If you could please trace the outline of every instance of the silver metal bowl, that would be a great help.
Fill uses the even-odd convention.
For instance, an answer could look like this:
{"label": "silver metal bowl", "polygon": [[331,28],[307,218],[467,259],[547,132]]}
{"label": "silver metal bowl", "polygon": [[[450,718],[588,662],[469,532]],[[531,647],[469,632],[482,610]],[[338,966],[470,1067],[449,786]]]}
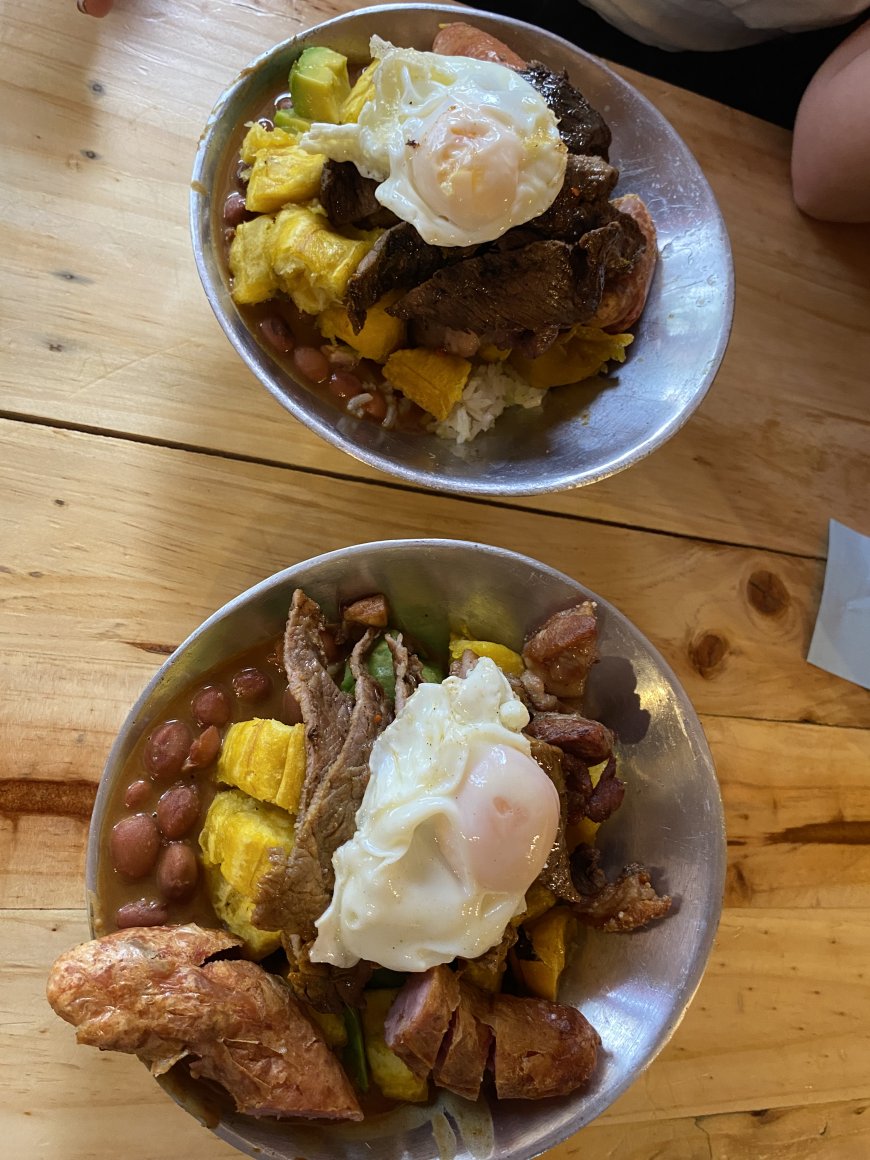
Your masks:
{"label": "silver metal bowl", "polygon": [[322,555],[278,573],[228,603],[197,629],[163,665],[130,713],[109,756],[97,798],[89,840],[87,872],[92,928],[99,911],[98,884],[106,850],[107,804],[136,741],[165,715],[168,704],[212,667],[282,632],[293,590],[300,586],[327,608],[372,591],[386,592],[399,622],[409,623],[424,642],[445,645],[451,628],[519,647],[526,632],[556,611],[587,598],[598,602],[601,658],[590,674],[586,709],[618,732],[622,776],[629,785],[624,804],[599,832],[605,868],[616,871],[635,860],[651,868],[656,884],[675,898],[671,915],[647,929],[629,934],[585,934],[559,993],[561,1000],[579,1007],[600,1033],[604,1045],[599,1065],[588,1086],[566,1098],[541,1101],[466,1101],[443,1092],[432,1106],[406,1108],[350,1125],[258,1120],[238,1114],[211,1089],[171,1073],[162,1082],[179,1102],[243,1153],[273,1160],[350,1160],[364,1153],[378,1160],[524,1160],[556,1145],[605,1110],[638,1076],[672,1035],[701,979],[720,916],[725,870],[725,842],[722,805],[712,759],[698,718],[672,671],[648,641],[619,611],[576,581],[532,559],[502,549],[452,540],[399,540],[360,545]]}
{"label": "silver metal bowl", "polygon": [[[715,198],[699,166],[675,130],[650,102],[600,61],[555,35],[507,17],[447,6],[402,4],[364,9],[324,22],[273,48],[253,61],[218,100],[200,140],[191,186],[190,221],[196,263],[208,300],[233,347],[278,402],[324,439],[366,463],[406,481],[460,494],[519,495],[556,491],[601,480],[645,457],[673,435],[701,402],[719,367],[728,340],[733,310],[733,274],[728,237]],[[369,37],[375,33],[401,46],[429,49],[440,22],[465,19],[505,40],[526,59],[537,59],[558,70],[567,68],[572,81],[603,114],[613,130],[612,160],[622,172],[616,194],[636,192],[645,200],[658,228],[660,259],[647,304],[626,362],[608,377],[550,391],[539,410],[508,410],[490,430],[462,448],[432,435],[391,431],[342,411],[337,403],[297,379],[251,331],[230,296],[223,247],[219,181],[237,144],[239,126],[261,115],[271,96],[283,90],[291,64],[307,44],[326,44],[361,62],[368,59]]]}

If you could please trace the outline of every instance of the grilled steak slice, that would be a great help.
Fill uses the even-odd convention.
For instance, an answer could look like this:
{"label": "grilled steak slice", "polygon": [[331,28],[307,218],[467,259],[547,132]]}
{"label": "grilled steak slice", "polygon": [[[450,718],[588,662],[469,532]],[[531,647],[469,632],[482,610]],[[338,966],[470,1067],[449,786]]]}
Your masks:
{"label": "grilled steak slice", "polygon": [[386,1043],[415,1074],[424,1077],[428,1076],[435,1063],[444,1038],[460,999],[460,984],[454,973],[446,965],[440,965],[418,974],[412,974],[399,992],[387,1016],[384,1030]]}
{"label": "grilled steak slice", "polygon": [[402,319],[434,321],[454,330],[468,330],[503,348],[519,345],[531,356],[541,352],[554,341],[560,329],[588,320],[597,308],[606,274],[609,250],[617,241],[619,229],[614,223],[589,232],[574,246],[558,240],[540,240],[518,249],[488,251],[441,270],[386,309]]}
{"label": "grilled steak slice", "polygon": [[573,877],[581,899],[571,907],[579,920],[587,925],[607,932],[626,932],[645,926],[651,921],[665,916],[671,908],[672,900],[668,895],[659,895],[651,883],[649,871],[639,864],[628,865],[614,882],[609,882],[599,865],[600,851],[582,843],[571,857]]}
{"label": "grilled steak slice", "polygon": [[238,945],[238,941],[223,933],[190,926],[123,930],[65,952],[52,967],[48,983],[48,1000],[57,1013],[77,1028],[77,1041],[106,1049],[135,1053],[150,1063],[154,1074],[162,1074],[181,1057],[192,1056],[191,1075],[209,1077],[224,1085],[241,1113],[359,1120],[363,1117],[349,1081],[319,1031],[302,1012],[284,985],[260,966],[246,961],[208,961],[215,955]]}
{"label": "grilled steak slice", "polygon": [[362,960],[350,968],[339,968],[331,964],[312,962],[309,955],[312,942],[306,942],[296,935],[285,935],[283,941],[288,963],[287,981],[296,996],[317,1010],[341,1014],[345,1006],[358,1007],[362,1005],[362,993],[371,976],[373,968],[372,964]]}
{"label": "grilled steak slice", "polygon": [[499,1098],[535,1099],[568,1094],[586,1082],[594,1070],[601,1041],[597,1032],[579,1011],[574,1008],[542,999],[497,995],[485,1017],[494,1034],[494,1071],[496,1090]]}
{"label": "grilled steak slice", "polygon": [[542,95],[558,121],[559,132],[570,153],[595,155],[607,160],[611,139],[611,132],[603,117],[568,80],[567,72],[555,73],[539,62],[533,60],[526,68],[519,71],[519,75],[523,77]]}
{"label": "grilled steak slice", "polygon": [[594,604],[587,600],[576,606],[557,613],[551,617],[526,641],[522,655],[528,670],[540,677],[547,692],[566,699],[581,699],[590,667],[598,660],[597,624]]}
{"label": "grilled steak slice", "polygon": [[566,782],[562,767],[562,754],[559,749],[542,741],[532,739],[531,744],[531,755],[552,780],[559,794],[560,802],[560,817],[556,840],[545,865],[537,879],[559,898],[572,901],[578,898],[571,876],[570,860],[565,835],[565,825],[568,814]]}
{"label": "grilled steak slice", "polygon": [[387,724],[389,712],[381,685],[367,671],[363,662],[378,633],[370,628],[352,651],[350,665],[355,681],[355,698],[344,742],[336,758],[324,773],[305,810],[297,815],[294,846],[289,856],[277,850],[271,851],[271,867],[260,881],[253,921],[258,927],[312,937],[316,920],[328,906],[334,887],[333,853],[354,834],[355,820],[369,776],[369,756],[374,740]]}
{"label": "grilled steak slice", "polygon": [[338,227],[353,225],[370,227],[375,226],[390,227],[399,220],[393,212],[380,204],[374,195],[379,182],[362,175],[353,162],[338,162],[328,159],[324,165],[321,178],[320,200],[332,224]]}
{"label": "grilled steak slice", "polygon": [[320,607],[298,588],[293,595],[284,641],[284,663],[289,689],[299,705],[306,732],[306,773],[300,798],[299,815],[304,813],[325,771],[337,758],[345,739],[354,703],[353,697],[339,689],[327,670],[327,661],[322,642],[327,626]]}
{"label": "grilled steak slice", "polygon": [[465,1098],[473,1100],[477,1099],[484,1074],[489,1058],[493,1035],[491,1028],[485,1020],[488,1014],[491,1000],[485,993],[467,984],[461,984],[460,1000],[443,1041],[433,1068],[432,1078],[437,1085]]}
{"label": "grilled steak slice", "polygon": [[399,222],[379,237],[370,251],[365,255],[348,283],[346,294],[348,315],[356,333],[362,328],[367,309],[390,291],[408,290],[423,282],[443,266],[467,256],[473,251],[473,247],[438,247],[425,243],[411,223]]}
{"label": "grilled steak slice", "polygon": [[[567,241],[576,241],[588,230],[612,220],[614,215],[609,199],[618,178],[618,171],[600,157],[570,154],[567,161],[565,178],[561,190],[545,212],[518,228]],[[508,231],[506,238],[514,231]]]}
{"label": "grilled steak slice", "polygon": [[396,714],[400,712],[421,681],[423,668],[419,658],[413,653],[409,651],[403,640],[402,634],[398,634],[395,638],[388,633],[385,638],[392,657],[395,677],[395,689],[394,710]]}

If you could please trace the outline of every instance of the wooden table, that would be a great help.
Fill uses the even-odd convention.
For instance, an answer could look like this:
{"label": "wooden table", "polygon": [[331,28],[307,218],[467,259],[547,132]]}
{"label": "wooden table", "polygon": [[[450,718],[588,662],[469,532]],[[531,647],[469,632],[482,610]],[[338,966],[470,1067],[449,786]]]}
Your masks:
{"label": "wooden table", "polygon": [[593,488],[525,500],[475,503],[404,488],[325,445],[285,414],[243,367],[220,332],[198,284],[186,232],[188,181],[197,135],[217,94],[237,69],[270,44],[351,5],[346,0],[124,1],[106,22],[83,19],[69,0],[6,5],[2,24],[3,206],[0,628],[4,648],[0,705],[1,1154],[29,1160],[155,1160],[180,1155],[196,1160],[236,1155],[173,1105],[132,1058],[79,1049],[42,997],[47,966],[59,952],[84,937],[83,858],[89,814],[108,746],[132,702],[163,657],[212,609],[275,570],[330,548],[381,537],[445,534],[524,550],[572,574],[613,600],[665,653],[700,711],[716,758],[727,810],[730,855],[726,907],[706,978],[677,1035],[651,1068],[601,1120],[551,1153],[560,1160],[862,1158],[870,1155],[870,715],[869,693],[808,665],[804,659],[821,589],[829,516],[870,534],[870,231],[816,224],[798,215],[789,199],[787,133],[659,82],[631,77],[677,127],[699,159],[722,205],[735,249],[738,304],[730,349],[708,400],[678,436],[643,464]]}

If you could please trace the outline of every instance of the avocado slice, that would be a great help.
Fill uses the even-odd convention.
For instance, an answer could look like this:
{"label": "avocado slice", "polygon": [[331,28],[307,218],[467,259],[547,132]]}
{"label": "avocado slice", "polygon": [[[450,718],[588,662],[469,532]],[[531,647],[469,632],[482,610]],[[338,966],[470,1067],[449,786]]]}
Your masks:
{"label": "avocado slice", "polygon": [[292,66],[289,76],[289,86],[294,110],[297,115],[310,121],[341,123],[341,106],[350,92],[346,57],[327,47],[313,46],[304,49]]}

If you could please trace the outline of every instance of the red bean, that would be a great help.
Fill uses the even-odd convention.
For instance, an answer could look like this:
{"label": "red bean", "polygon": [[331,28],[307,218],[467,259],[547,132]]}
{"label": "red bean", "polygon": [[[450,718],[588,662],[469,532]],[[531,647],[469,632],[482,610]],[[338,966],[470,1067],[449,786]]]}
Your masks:
{"label": "red bean", "polygon": [[224,689],[216,685],[207,685],[198,691],[191,700],[191,710],[196,721],[200,724],[206,726],[211,725],[222,726],[228,723],[232,714],[232,705],[228,695]]}
{"label": "red bean", "polygon": [[232,679],[232,685],[235,694],[240,700],[254,702],[259,701],[268,695],[271,690],[271,678],[256,667],[248,667],[236,673]]}
{"label": "red bean", "polygon": [[173,901],[184,901],[195,892],[198,876],[198,866],[195,854],[191,847],[181,842],[172,842],[162,850],[157,870],[157,883],[163,895]]}
{"label": "red bean", "polygon": [[131,879],[138,879],[148,875],[155,865],[160,847],[160,837],[156,823],[150,815],[139,813],[123,819],[113,827],[110,839],[110,853],[115,870]]}
{"label": "red bean", "polygon": [[386,417],[387,411],[387,406],[386,399],[382,392],[375,389],[371,389],[372,398],[362,406],[362,410],[369,416],[377,421],[381,421]]}
{"label": "red bean", "polygon": [[235,227],[245,220],[247,213],[245,197],[239,192],[232,192],[227,197],[224,203],[223,210],[223,220],[225,224],[230,227]]}
{"label": "red bean", "polygon": [[303,719],[300,704],[289,688],[284,691],[282,703],[282,719],[285,724],[292,725],[301,723]]}
{"label": "red bean", "polygon": [[328,361],[321,351],[314,347],[304,346],[298,346],[293,353],[293,361],[298,371],[313,382],[320,383],[328,380],[330,369]]}
{"label": "red bean", "polygon": [[116,913],[115,922],[118,929],[163,925],[168,922],[168,911],[166,905],[158,901],[144,898],[122,905]]}
{"label": "red bean", "polygon": [[346,400],[362,393],[363,387],[357,376],[345,370],[335,370],[330,376],[327,385],[329,391],[339,399]]}
{"label": "red bean", "polygon": [[130,784],[126,791],[124,801],[125,806],[129,809],[139,809],[144,806],[150,797],[152,789],[151,783],[143,779],[138,779]]}
{"label": "red bean", "polygon": [[261,117],[263,118],[259,118],[257,123],[262,126],[265,130],[270,131],[274,129],[274,124],[272,120],[266,117]]}
{"label": "red bean", "polygon": [[295,342],[291,329],[284,320],[274,315],[268,315],[260,321],[259,326],[260,332],[267,343],[280,354],[289,354],[294,350]]}
{"label": "red bean", "polygon": [[165,723],[157,728],[147,740],[143,754],[144,767],[157,779],[167,779],[176,777],[180,772],[188,754],[192,739],[191,730],[183,721],[173,720]]}
{"label": "red bean", "polygon": [[210,725],[191,744],[185,767],[204,768],[211,764],[217,757],[221,747],[221,735],[216,726]]}
{"label": "red bean", "polygon": [[162,834],[168,839],[178,839],[184,837],[194,826],[199,816],[200,808],[199,794],[196,786],[191,784],[180,784],[169,789],[160,798],[157,804],[157,824]]}

